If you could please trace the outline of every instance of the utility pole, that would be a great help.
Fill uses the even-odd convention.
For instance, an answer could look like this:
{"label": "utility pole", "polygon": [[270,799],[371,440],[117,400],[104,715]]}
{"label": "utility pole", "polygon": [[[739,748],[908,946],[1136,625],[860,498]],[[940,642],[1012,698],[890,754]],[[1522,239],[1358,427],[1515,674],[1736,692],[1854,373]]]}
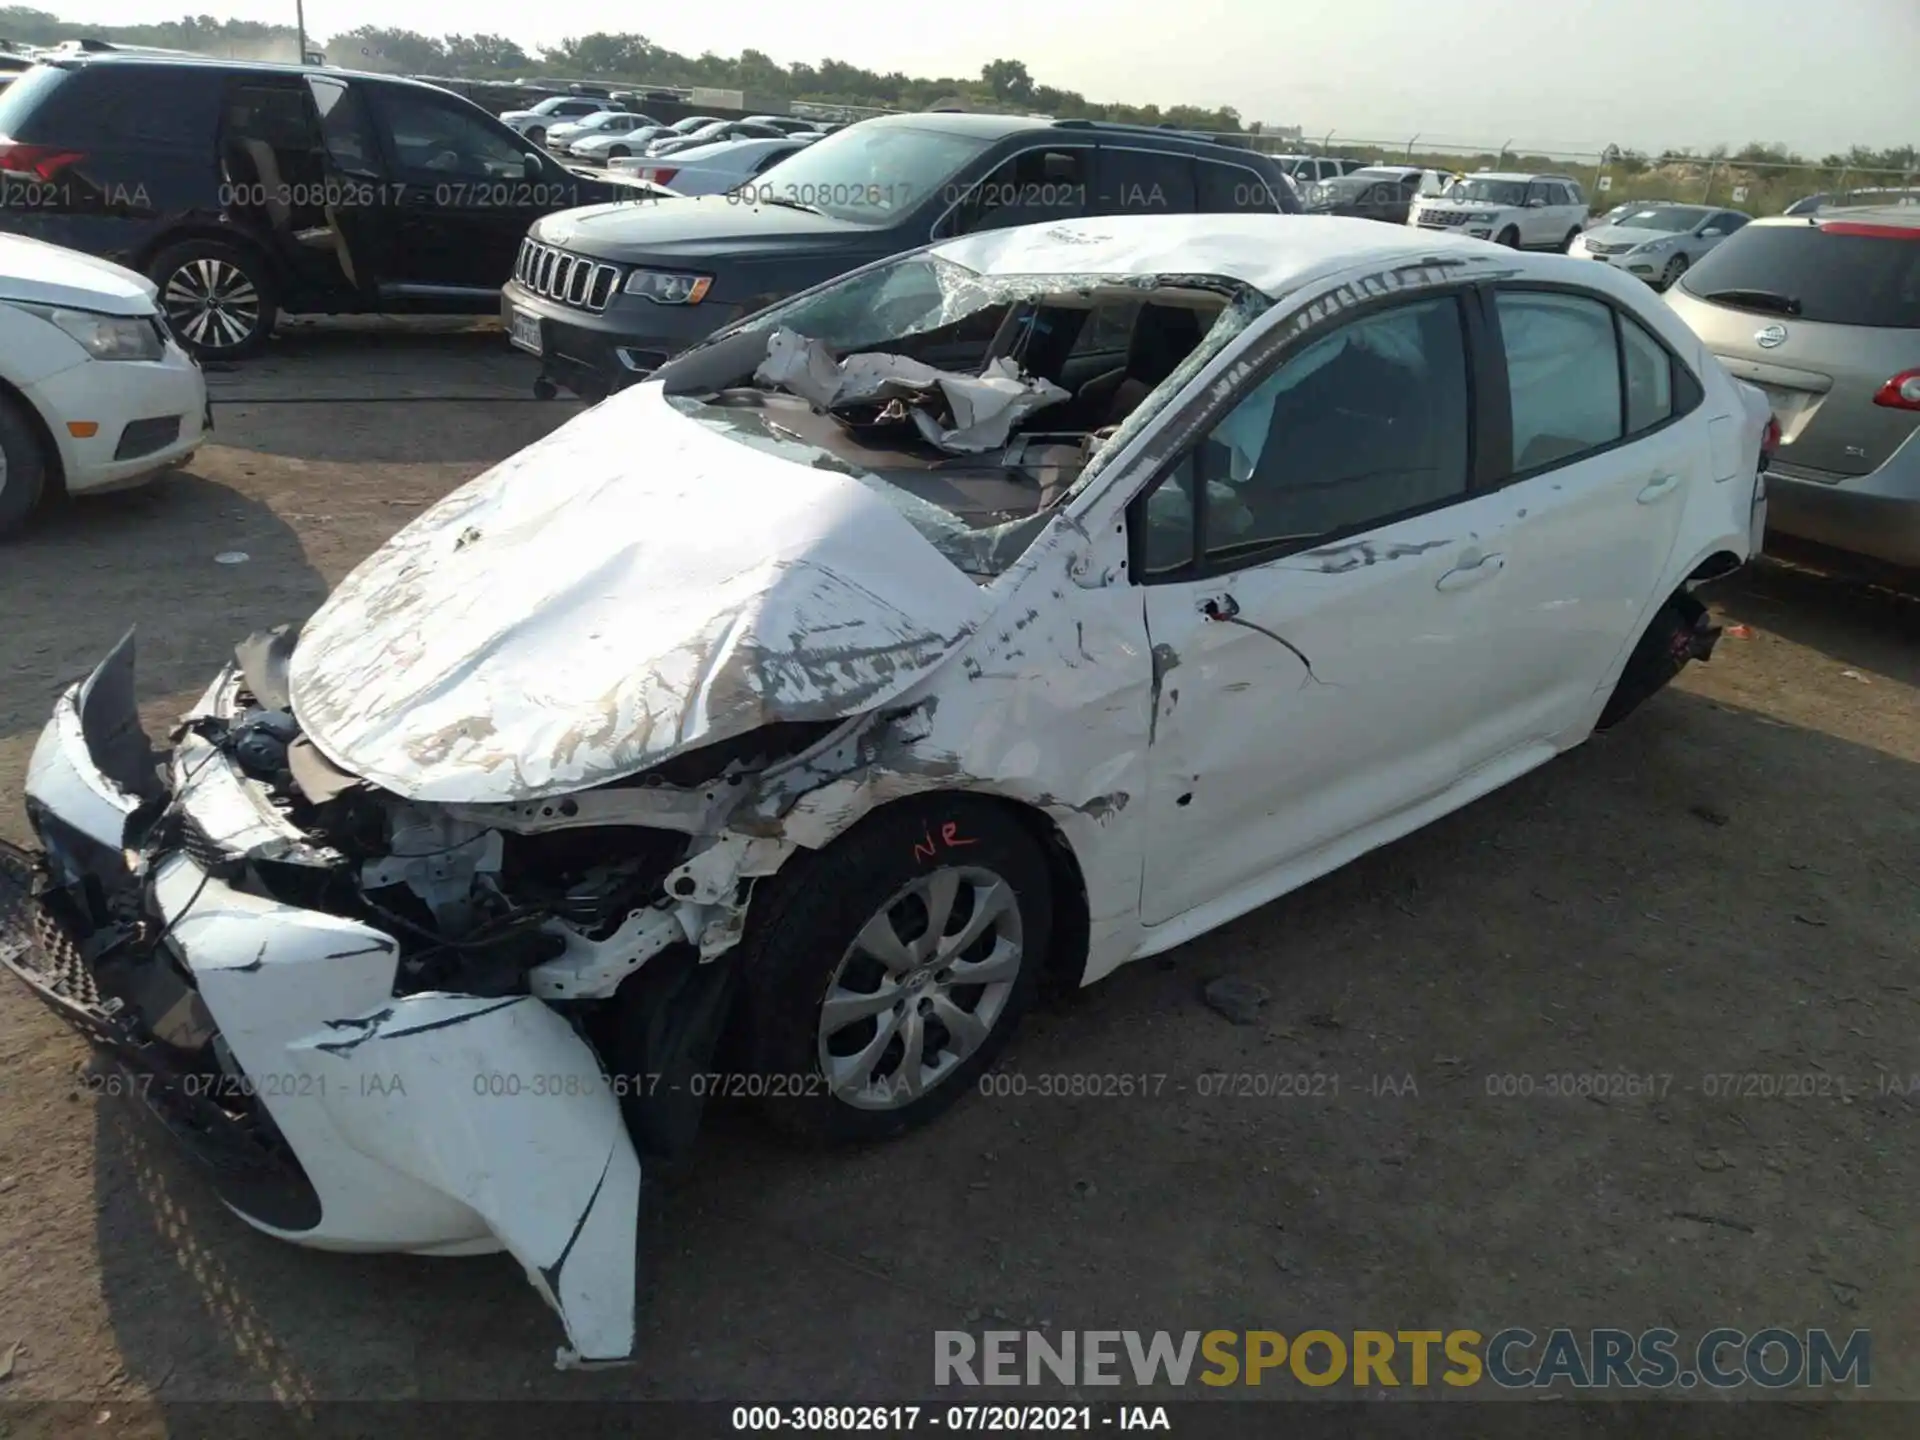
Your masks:
{"label": "utility pole", "polygon": [[307,59],[307,50],[304,21],[304,0],[295,0],[298,53],[296,63],[305,66]]}

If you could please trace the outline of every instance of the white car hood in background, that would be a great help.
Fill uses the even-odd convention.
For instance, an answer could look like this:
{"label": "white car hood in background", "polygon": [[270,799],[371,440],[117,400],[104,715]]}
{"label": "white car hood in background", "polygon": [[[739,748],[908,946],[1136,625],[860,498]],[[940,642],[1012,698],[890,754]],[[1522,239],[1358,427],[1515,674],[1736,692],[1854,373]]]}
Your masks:
{"label": "white car hood in background", "polygon": [[154,284],[143,276],[117,264],[67,248],[18,235],[0,235],[0,300],[66,307],[119,316],[148,316],[156,313]]}
{"label": "white car hood in background", "polygon": [[293,706],[307,736],[338,766],[412,799],[488,803],[561,795],[634,774],[676,753],[779,721],[839,719],[883,703],[939,664],[987,612],[988,597],[863,482],[750,448],[674,410],[656,384],[625,390],[454,492],[358,566],[303,628],[289,671]]}

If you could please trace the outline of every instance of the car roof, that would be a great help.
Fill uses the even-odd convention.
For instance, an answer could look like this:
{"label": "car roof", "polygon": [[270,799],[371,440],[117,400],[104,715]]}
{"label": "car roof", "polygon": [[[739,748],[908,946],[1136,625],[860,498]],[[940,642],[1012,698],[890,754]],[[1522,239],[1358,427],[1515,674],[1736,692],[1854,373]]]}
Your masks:
{"label": "car roof", "polygon": [[1863,206],[1821,208],[1818,212],[1796,215],[1779,215],[1760,218],[1750,222],[1757,226],[1822,226],[1837,222],[1861,223],[1905,228],[1920,231],[1920,205],[1867,205]]}
{"label": "car roof", "polygon": [[1214,275],[1244,284],[1274,299],[1283,296],[1316,276],[1376,261],[1384,267],[1418,264],[1426,260],[1498,258],[1502,265],[1521,274],[1552,273],[1569,263],[1562,257],[1492,249],[1487,242],[1454,235],[1409,230],[1363,218],[1214,213],[1189,215],[1138,215],[1084,219],[978,232],[935,245],[931,253],[987,275],[1093,274],[1127,276],[1166,274]]}
{"label": "car roof", "polygon": [[1559,181],[1571,181],[1572,177],[1556,172],[1504,172],[1480,171],[1472,173],[1465,177],[1469,179],[1526,182],[1538,179],[1545,179]]}
{"label": "car roof", "polygon": [[[177,57],[126,53],[92,53],[48,57],[40,63],[73,71],[85,69],[199,69],[236,74],[259,73],[287,75],[310,75],[394,84],[452,94],[445,87],[400,76],[353,70],[329,65],[309,65],[196,56]],[[542,98],[596,99],[588,96],[558,96]]]}

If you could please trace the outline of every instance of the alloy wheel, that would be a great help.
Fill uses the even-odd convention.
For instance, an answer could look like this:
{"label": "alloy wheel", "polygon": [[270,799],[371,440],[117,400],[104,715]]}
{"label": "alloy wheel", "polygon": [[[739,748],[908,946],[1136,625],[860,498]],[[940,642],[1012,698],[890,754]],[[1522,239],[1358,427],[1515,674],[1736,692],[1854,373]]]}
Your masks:
{"label": "alloy wheel", "polygon": [[945,867],[915,878],[879,907],[842,956],[820,1005],[817,1048],[820,1068],[837,1099],[864,1110],[893,1110],[912,1104],[958,1069],[988,1037],[1005,1010],[1023,961],[1021,910],[1012,886],[994,871],[979,867]]}
{"label": "alloy wheel", "polygon": [[257,287],[238,266],[217,257],[202,257],[187,261],[171,274],[162,288],[162,300],[170,326],[193,345],[206,350],[228,350],[244,344],[261,324],[262,300]]}

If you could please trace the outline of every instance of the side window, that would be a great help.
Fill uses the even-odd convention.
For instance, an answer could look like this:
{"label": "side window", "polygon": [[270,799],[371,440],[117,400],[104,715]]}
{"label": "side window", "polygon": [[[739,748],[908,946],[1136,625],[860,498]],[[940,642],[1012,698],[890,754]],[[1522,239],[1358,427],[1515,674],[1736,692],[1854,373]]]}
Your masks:
{"label": "side window", "polygon": [[1261,174],[1245,167],[1201,159],[1195,163],[1196,189],[1196,210],[1201,213],[1274,213],[1282,210],[1282,203],[1274,188],[1288,182],[1277,176],[1271,183]]}
{"label": "side window", "polygon": [[1190,155],[1166,152],[1105,148],[1100,151],[1100,213],[1125,215],[1144,214],[1191,214],[1195,209],[1194,163]]}
{"label": "side window", "polygon": [[1622,437],[1620,374],[1611,308],[1600,301],[1560,293],[1500,291],[1495,298],[1509,381],[1514,472],[1525,473],[1569,459]]}
{"label": "side window", "polygon": [[1137,510],[1138,550],[1135,562],[1136,578],[1144,584],[1181,578],[1191,569],[1195,558],[1196,522],[1193,500],[1197,462],[1195,452],[1186,452],[1145,497]]}
{"label": "side window", "polygon": [[1672,360],[1665,348],[1636,322],[1623,314],[1618,317],[1626,391],[1626,422],[1628,435],[1638,434],[1667,420],[1674,413]]}
{"label": "side window", "polygon": [[310,75],[307,82],[320,123],[323,144],[330,158],[341,171],[360,176],[377,176],[380,172],[377,145],[359,96],[338,80]]}
{"label": "side window", "polygon": [[34,127],[68,145],[108,148],[139,146],[203,149],[217,130],[220,89],[219,78],[199,69],[156,65],[136,67],[117,65],[89,66],[69,73],[36,108],[15,118],[25,120],[30,113]]}
{"label": "side window", "polygon": [[794,153],[792,147],[777,146],[772,148],[754,164],[752,174],[762,174]]}
{"label": "side window", "polygon": [[[1458,301],[1450,296],[1410,304],[1351,321],[1288,357],[1216,424],[1196,449],[1188,496],[1201,498],[1201,541],[1209,565],[1228,568],[1308,547],[1331,536],[1359,531],[1467,493],[1470,419],[1467,357]],[[1149,553],[1156,503],[1166,512],[1177,503],[1156,496],[1145,502]]]}
{"label": "side window", "polygon": [[275,226],[308,222],[314,183],[325,178],[317,154],[319,138],[309,112],[307,96],[297,79],[282,84],[264,83],[235,84],[227,92],[220,160],[233,206],[262,214]]}
{"label": "side window", "polygon": [[1087,211],[1091,149],[1063,147],[1025,150],[1014,155],[977,186],[963,207],[962,231],[970,232],[1078,217]]}
{"label": "side window", "polygon": [[1534,181],[1527,184],[1526,195],[1526,204],[1531,205],[1537,201],[1549,201],[1548,188],[1544,182]]}
{"label": "side window", "polygon": [[388,84],[370,86],[375,113],[387,133],[399,172],[439,180],[454,178],[489,179],[524,179],[528,153],[505,131],[496,131],[479,109],[423,91]]}

